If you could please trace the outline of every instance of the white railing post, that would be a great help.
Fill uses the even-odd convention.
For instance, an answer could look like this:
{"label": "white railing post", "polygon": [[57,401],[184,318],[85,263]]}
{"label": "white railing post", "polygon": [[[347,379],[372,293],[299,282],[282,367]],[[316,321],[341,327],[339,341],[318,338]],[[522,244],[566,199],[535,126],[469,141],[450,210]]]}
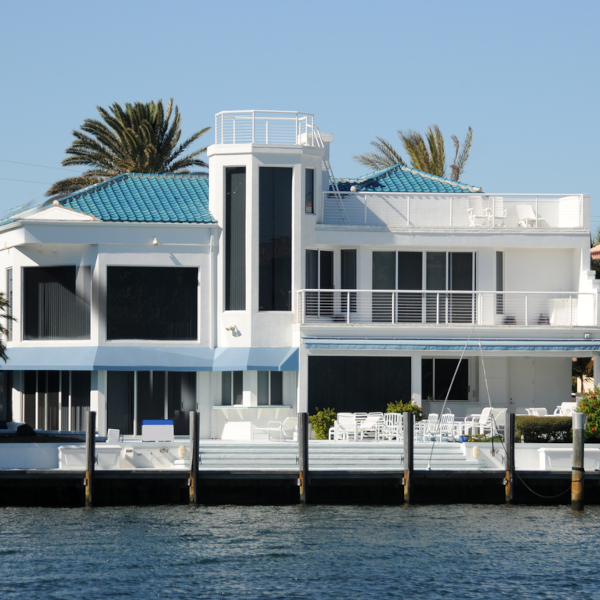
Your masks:
{"label": "white railing post", "polygon": [[538,227],[539,215],[539,207],[538,196],[536,196],[536,216],[535,225],[536,229]]}
{"label": "white railing post", "polygon": [[347,292],[347,324],[351,323],[350,322],[350,311],[351,313],[350,306],[350,292]]}
{"label": "white railing post", "polygon": [[569,326],[570,328],[573,326],[573,322],[572,303],[572,296],[570,293],[569,298]]}
{"label": "white railing post", "polygon": [[436,295],[436,324],[439,324],[439,302],[440,298],[439,296],[439,292],[437,292]]}
{"label": "white railing post", "polygon": [[407,227],[410,227],[410,196],[407,196]]}
{"label": "white railing post", "polygon": [[256,112],[252,111],[252,142],[254,145],[255,141],[255,113]]}
{"label": "white railing post", "polygon": [[269,144],[269,122],[268,117],[265,121],[266,125],[266,144]]}
{"label": "white railing post", "polygon": [[236,119],[234,115],[233,120],[233,144],[237,143],[236,142]]}
{"label": "white railing post", "polygon": [[528,323],[528,294],[525,294],[525,324],[527,327]]}
{"label": "white railing post", "polygon": [[452,227],[453,220],[453,196],[450,196],[449,200],[450,204],[450,215],[449,217],[450,227]]}

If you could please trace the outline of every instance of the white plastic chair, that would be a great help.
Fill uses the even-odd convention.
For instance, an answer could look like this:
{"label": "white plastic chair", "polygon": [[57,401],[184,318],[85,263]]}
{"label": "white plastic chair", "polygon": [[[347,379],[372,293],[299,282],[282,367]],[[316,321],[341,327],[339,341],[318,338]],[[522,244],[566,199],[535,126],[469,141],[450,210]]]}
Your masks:
{"label": "white plastic chair", "polygon": [[485,211],[490,225],[496,227],[504,225],[504,221],[507,215],[507,209],[504,208],[504,201],[503,197],[493,197],[493,208],[486,208]]}
{"label": "white plastic chair", "polygon": [[519,222],[519,226],[524,227],[530,227],[535,226],[538,222],[544,220],[534,213],[532,206],[528,205],[518,205],[516,206]]}
{"label": "white plastic chair", "polygon": [[573,412],[577,407],[578,402],[564,402],[558,406],[554,412],[554,415],[567,416],[572,416]]}
{"label": "white plastic chair", "polygon": [[483,202],[480,196],[469,197],[469,208],[467,209],[470,225],[470,227],[481,227],[484,223],[488,221],[488,215],[483,207]]}
{"label": "white plastic chair", "polygon": [[526,409],[528,413],[528,415],[533,416],[547,416],[548,414],[547,409],[542,407],[532,407]]}
{"label": "white plastic chair", "polygon": [[419,430],[418,437],[419,441],[425,441],[434,435],[436,426],[438,421],[439,415],[435,413],[430,413],[426,421],[421,421],[419,424]]}
{"label": "white plastic chair", "polygon": [[367,417],[358,425],[357,431],[362,441],[365,437],[370,438],[376,439],[380,425],[383,421],[383,413],[380,412],[376,413],[369,413]]}
{"label": "white plastic chair", "polygon": [[334,422],[334,426],[329,429],[329,439],[335,441],[347,441],[351,438],[355,441],[357,440],[358,432],[357,433],[358,425],[355,413],[338,413],[337,418]]}
{"label": "white plastic chair", "polygon": [[383,415],[383,419],[379,426],[378,435],[378,439],[391,441],[395,440],[400,442],[403,441],[403,413],[387,413]]}

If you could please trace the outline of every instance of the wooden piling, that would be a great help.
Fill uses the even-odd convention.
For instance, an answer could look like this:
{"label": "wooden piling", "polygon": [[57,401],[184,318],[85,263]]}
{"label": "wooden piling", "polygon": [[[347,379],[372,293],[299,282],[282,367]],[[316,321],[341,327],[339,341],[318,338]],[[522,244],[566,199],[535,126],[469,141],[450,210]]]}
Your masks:
{"label": "wooden piling", "polygon": [[572,417],[573,437],[573,460],[571,490],[571,506],[573,510],[580,511],[584,509],[584,479],[585,475],[584,468],[584,447],[586,420],[585,414],[581,413],[573,413]]}
{"label": "wooden piling", "polygon": [[188,486],[189,484],[189,500],[190,504],[197,505],[199,501],[198,492],[198,479],[199,457],[199,444],[200,422],[200,414],[196,411],[190,411],[190,472]]}
{"label": "wooden piling", "polygon": [[414,459],[414,415],[406,411],[403,415],[404,447],[404,476],[403,480],[404,486],[404,504],[410,504],[413,499],[413,481]]}
{"label": "wooden piling", "polygon": [[96,412],[89,411],[87,417],[86,444],[86,470],[84,483],[85,487],[85,507],[93,507],[94,474],[96,458],[95,449],[96,423]]}
{"label": "wooden piling", "polygon": [[299,488],[300,502],[304,505],[308,503],[309,473],[309,454],[308,450],[309,434],[309,428],[308,413],[301,411],[298,415],[298,446],[299,478],[298,482]]}
{"label": "wooden piling", "polygon": [[506,464],[505,465],[506,469],[505,478],[505,499],[506,503],[510,504],[514,502],[515,484],[515,413],[509,413],[506,415],[505,432]]}

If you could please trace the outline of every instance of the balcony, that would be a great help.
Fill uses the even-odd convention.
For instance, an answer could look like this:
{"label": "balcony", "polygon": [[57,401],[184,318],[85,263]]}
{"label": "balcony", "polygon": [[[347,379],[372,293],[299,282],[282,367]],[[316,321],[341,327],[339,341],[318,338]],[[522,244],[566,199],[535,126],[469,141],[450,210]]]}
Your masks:
{"label": "balcony", "polygon": [[470,229],[481,233],[506,229],[528,231],[535,229],[584,229],[584,195],[531,195],[435,194],[414,194],[358,191],[354,192],[324,193],[319,222],[327,225],[414,229]]}
{"label": "balcony", "polygon": [[389,326],[431,326],[460,327],[476,325],[487,327],[533,327],[540,328],[559,327],[564,328],[597,326],[596,294],[572,292],[492,292],[397,290],[304,290],[298,291],[298,319],[300,324],[332,326],[354,325]]}
{"label": "balcony", "polygon": [[295,145],[324,147],[318,128],[314,125],[314,115],[306,113],[279,111],[224,111],[215,115],[215,144],[250,144],[273,145]]}

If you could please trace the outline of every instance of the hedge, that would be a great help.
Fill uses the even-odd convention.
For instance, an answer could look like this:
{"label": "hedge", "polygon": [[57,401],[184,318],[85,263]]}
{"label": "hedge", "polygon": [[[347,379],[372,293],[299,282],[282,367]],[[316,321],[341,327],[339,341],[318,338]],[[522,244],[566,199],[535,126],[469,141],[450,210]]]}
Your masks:
{"label": "hedge", "polygon": [[568,443],[572,442],[572,417],[548,417],[526,416],[515,416],[515,442],[541,442]]}

